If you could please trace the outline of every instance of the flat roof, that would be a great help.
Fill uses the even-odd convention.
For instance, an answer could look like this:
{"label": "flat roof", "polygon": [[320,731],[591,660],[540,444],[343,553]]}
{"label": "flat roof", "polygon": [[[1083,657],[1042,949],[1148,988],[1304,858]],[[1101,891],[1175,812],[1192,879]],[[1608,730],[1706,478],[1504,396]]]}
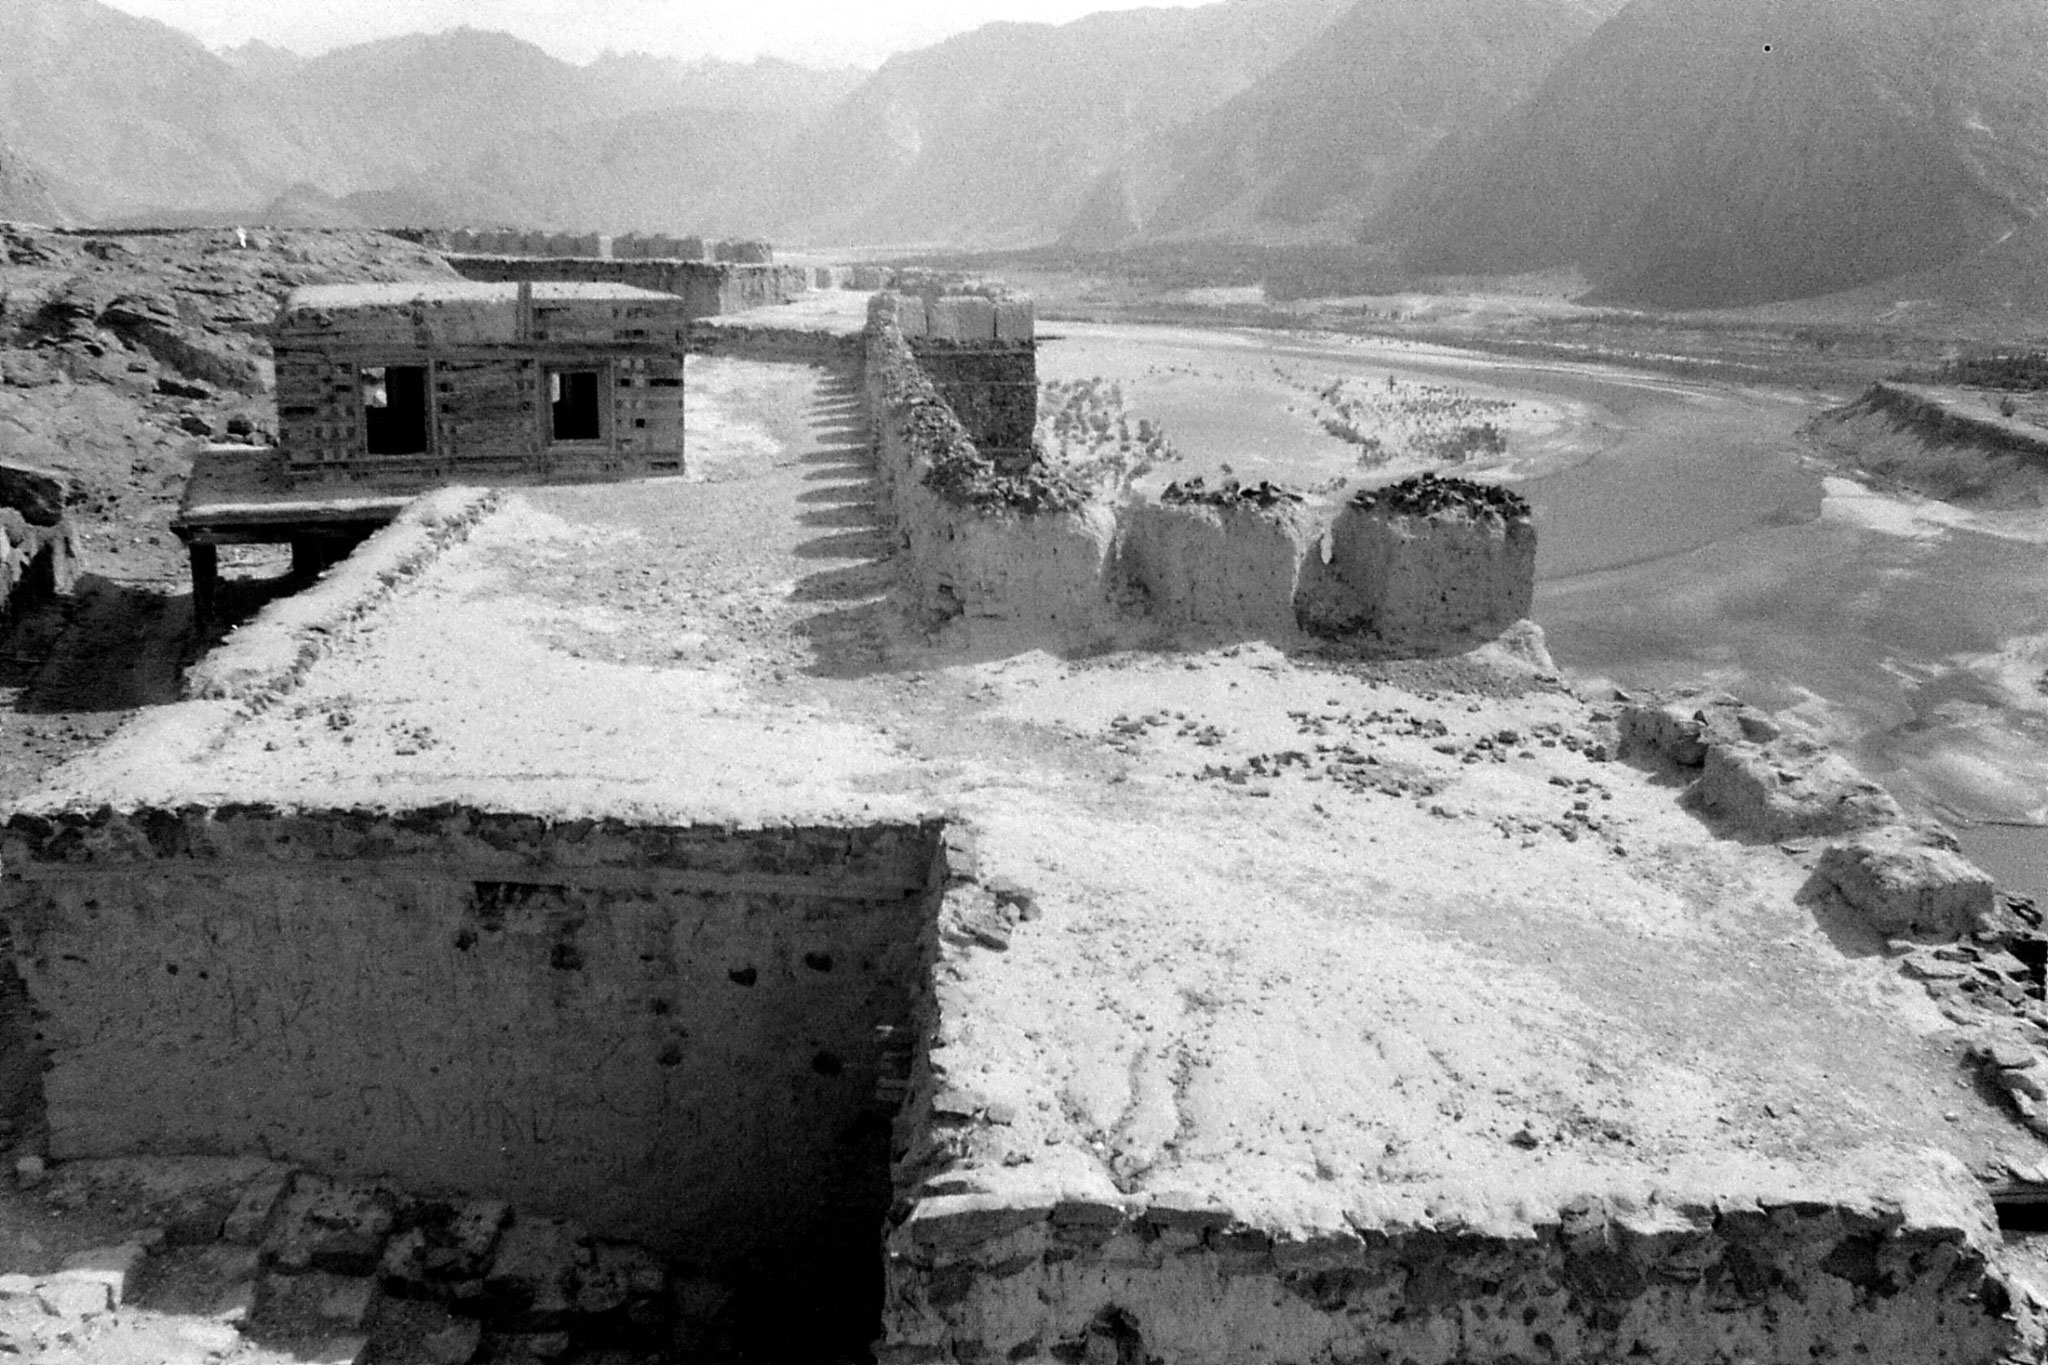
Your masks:
{"label": "flat roof", "polygon": [[[358,308],[386,308],[416,303],[515,303],[522,285],[513,282],[493,283],[458,280],[436,280],[340,285],[303,286],[293,291],[284,304],[284,312],[317,311],[327,312]],[[675,294],[612,283],[535,281],[528,285],[536,302],[602,301],[681,302]]]}
{"label": "flat roof", "polygon": [[1912,1199],[1969,1188],[1968,1173],[2039,1161],[2039,1140],[1965,1078],[1962,1034],[1867,928],[1816,911],[1803,895],[1818,848],[1718,838],[1662,774],[1606,759],[1603,707],[1459,660],[1422,660],[1399,672],[1313,660],[1255,643],[1165,653],[1148,646],[1063,659],[1026,634],[923,641],[887,616],[889,535],[859,532],[874,493],[854,455],[847,372],[710,357],[690,391],[698,480],[433,495],[310,590],[271,608],[193,671],[199,699],[150,709],[104,747],[58,770],[18,810],[264,802],[287,808],[421,808],[450,802],[547,818],[770,826],[952,818],[976,829],[981,871],[1027,888],[1037,916],[976,938],[950,925],[939,947],[935,1060],[964,1104],[1004,1115],[994,1142],[948,1171],[1005,1200],[1191,1191],[1267,1228],[1529,1225],[1591,1191],[1674,1208],[1701,1198]]}

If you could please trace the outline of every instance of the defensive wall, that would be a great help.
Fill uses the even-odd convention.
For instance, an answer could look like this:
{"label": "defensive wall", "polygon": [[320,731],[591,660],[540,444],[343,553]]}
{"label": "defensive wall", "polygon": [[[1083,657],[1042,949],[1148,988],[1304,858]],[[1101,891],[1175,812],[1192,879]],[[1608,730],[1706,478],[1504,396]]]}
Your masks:
{"label": "defensive wall", "polygon": [[676,260],[631,259],[623,260],[573,256],[450,255],[448,264],[466,279],[487,282],[581,282],[628,286],[682,297],[689,317],[695,319],[751,310],[789,302],[809,289],[810,272],[803,267]]}
{"label": "defensive wall", "polygon": [[[872,304],[864,383],[876,442],[878,483],[897,526],[908,590],[923,608],[945,615],[1092,627],[1133,602],[1162,626],[1286,641],[1309,635],[1367,640],[1394,650],[1432,652],[1492,638],[1527,616],[1533,597],[1536,538],[1526,503],[1506,490],[1426,476],[1328,508],[1282,488],[1175,484],[1153,498],[1118,487],[1082,484],[1041,460],[999,462],[981,447],[938,378],[978,344],[982,317],[994,333],[1001,306],[975,300],[955,313],[951,301],[884,293]],[[975,342],[930,344],[931,318],[942,316],[947,332],[964,332],[963,315],[974,329]]]}
{"label": "defensive wall", "polygon": [[771,245],[764,241],[745,239],[706,239],[697,235],[576,233],[510,229],[399,229],[392,234],[442,253],[616,259],[650,259],[768,265],[775,258]]}

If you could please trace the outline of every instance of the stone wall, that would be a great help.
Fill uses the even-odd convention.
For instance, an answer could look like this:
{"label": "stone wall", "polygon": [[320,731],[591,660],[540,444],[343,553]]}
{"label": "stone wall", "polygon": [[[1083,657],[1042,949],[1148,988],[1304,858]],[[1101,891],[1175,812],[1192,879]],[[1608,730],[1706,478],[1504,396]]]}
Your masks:
{"label": "stone wall", "polygon": [[404,230],[395,234],[438,251],[461,254],[631,260],[710,261],[743,264],[773,264],[773,248],[766,242],[752,239],[706,240],[697,236],[678,237],[666,234],[549,233],[540,231],[459,229],[455,230]]}
{"label": "stone wall", "polygon": [[341,1173],[510,1199],[718,1271],[773,1265],[779,1274],[833,1259],[870,1267],[887,1198],[888,1081],[907,1071],[903,1040],[927,971],[937,827],[733,829],[645,827],[446,809],[399,813],[222,808],[17,814],[0,834],[0,902],[46,1041],[50,1154],[59,1159],[154,1153],[259,1151]]}
{"label": "stone wall", "polygon": [[[1484,486],[1425,477],[1364,494],[1345,506],[1330,525],[1328,558],[1302,605],[1303,624],[1322,634],[1362,634],[1394,648],[1427,649],[1467,640],[1495,637],[1530,611],[1534,594],[1536,534],[1525,505],[1517,497],[1496,507],[1462,492]],[[1459,495],[1435,497],[1428,489],[1460,488]]]}
{"label": "stone wall", "polygon": [[1036,461],[1034,446],[1038,401],[1034,307],[1030,299],[1004,294],[947,293],[936,286],[898,297],[896,324],[931,379],[983,454],[1004,470],[1019,471]]}
{"label": "stone wall", "polygon": [[1823,1359],[1962,1363],[2031,1358],[2031,1331],[2000,1268],[1992,1207],[1968,1169],[1945,1152],[1908,1153],[1859,1175],[1803,1175],[1773,1160],[1664,1163],[1656,1172],[1615,1170],[1621,1189],[1569,1194],[1494,1187],[1485,1177],[1418,1189],[1319,1169],[1307,1189],[1255,1181],[1215,1188],[1231,1160],[1210,1148],[1169,1172],[1112,1168],[1099,1151],[1031,1141],[1020,1163],[1016,1095],[993,1100],[962,1075],[957,1055],[973,1051],[951,954],[1006,950],[1044,911],[1028,888],[979,874],[969,829],[947,828],[948,879],[938,910],[939,964],[895,1130],[897,1200],[886,1230],[886,1285],[878,1365],[997,1361],[1201,1365],[1356,1361],[1472,1365],[1639,1360],[1675,1365],[1803,1365]]}
{"label": "stone wall", "polygon": [[[1116,521],[1110,505],[1079,492],[1008,479],[987,461],[894,322],[898,296],[878,295],[867,337],[863,387],[875,441],[879,498],[897,528],[905,582],[918,606],[941,615],[1081,627],[1098,619],[1106,604],[1105,588]],[[947,491],[942,474],[955,470],[974,470],[989,494],[982,506]]]}
{"label": "stone wall", "polygon": [[883,1365],[980,1360],[1142,1362],[1229,1365],[1250,1361],[1398,1361],[1421,1365],[1535,1361],[1643,1361],[1793,1365],[1826,1358],[1932,1362],[1996,1362],[2020,1346],[2009,1289],[1986,1262],[1997,1235],[1960,1195],[1950,1209],[1912,1210],[1800,1200],[1699,1199],[1668,1206],[1584,1198],[1519,1227],[1379,1221],[1367,1212],[1340,1226],[1292,1238],[1245,1225],[1227,1206],[1196,1197],[1092,1197],[1080,1193],[1025,1203],[963,1193],[919,1200],[889,1235]]}
{"label": "stone wall", "polygon": [[451,256],[449,264],[465,278],[486,282],[556,281],[619,284],[677,295],[685,300],[687,315],[692,318],[717,316],[790,302],[808,292],[810,272],[803,267],[676,260],[503,256]]}
{"label": "stone wall", "polygon": [[1159,621],[1232,633],[1262,635],[1293,623],[1297,593],[1312,561],[1319,561],[1321,528],[1298,504],[1284,503],[1269,509],[1246,503],[1222,506],[1199,503],[1163,503],[1141,498],[1127,505],[1120,520],[1118,563],[1121,576],[1144,591],[1150,614]]}
{"label": "stone wall", "polygon": [[[1533,599],[1536,537],[1525,502],[1499,487],[1425,475],[1361,495],[1333,514],[1280,487],[1172,485],[1159,496],[1075,486],[1030,449],[1025,459],[992,459],[942,376],[964,374],[1030,393],[1028,413],[1035,425],[1035,386],[1000,368],[1012,358],[1036,366],[1029,349],[931,340],[933,309],[965,301],[975,329],[995,330],[1001,302],[973,295],[955,299],[881,292],[873,299],[865,342],[865,396],[875,436],[882,502],[897,527],[909,588],[921,608],[943,614],[1080,627],[1103,619],[1112,600],[1138,595],[1163,624],[1211,633],[1289,640],[1306,631],[1400,653],[1460,649],[1498,637],[1528,615]],[[975,407],[992,385],[967,383],[968,406],[1006,427],[1021,426],[1027,413],[1024,397]]]}

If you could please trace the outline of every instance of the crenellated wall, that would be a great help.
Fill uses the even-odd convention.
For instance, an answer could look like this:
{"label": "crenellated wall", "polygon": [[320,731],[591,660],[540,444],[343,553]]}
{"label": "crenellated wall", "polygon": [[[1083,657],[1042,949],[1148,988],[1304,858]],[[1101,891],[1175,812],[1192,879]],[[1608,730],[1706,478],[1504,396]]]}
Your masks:
{"label": "crenellated wall", "polygon": [[809,290],[809,271],[798,266],[681,260],[497,255],[450,256],[449,263],[463,277],[482,282],[580,282],[627,285],[683,297],[689,318],[711,317],[790,302]]}
{"label": "crenellated wall", "polygon": [[[1000,366],[1006,341],[979,341],[984,325],[993,338],[1004,303],[983,297],[936,298],[882,292],[870,304],[865,386],[884,498],[898,528],[907,583],[919,606],[939,614],[1084,627],[1105,621],[1134,594],[1163,625],[1213,634],[1290,640],[1308,634],[1346,637],[1399,653],[1467,647],[1497,637],[1528,614],[1533,598],[1536,536],[1526,502],[1498,487],[1426,475],[1363,494],[1335,511],[1282,488],[1172,486],[1156,497],[1109,485],[1082,487],[1030,449],[1028,459],[998,459],[980,440],[943,377],[979,360]],[[1022,421],[1021,402],[1004,397],[998,425]],[[974,334],[974,343],[931,340],[934,317],[946,332]],[[967,385],[970,412],[988,388]],[[1011,351],[1018,364],[1032,363],[1027,348]],[[1024,388],[1016,374],[1003,375],[1004,387]]]}

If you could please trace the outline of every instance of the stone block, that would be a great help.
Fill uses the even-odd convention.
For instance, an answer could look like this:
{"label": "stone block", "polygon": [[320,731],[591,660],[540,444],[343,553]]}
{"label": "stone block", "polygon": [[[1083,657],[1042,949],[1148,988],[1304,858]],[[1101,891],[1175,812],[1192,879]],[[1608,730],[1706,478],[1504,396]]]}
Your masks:
{"label": "stone block", "polygon": [[1301,597],[1301,624],[1323,634],[1365,634],[1394,647],[1419,650],[1498,634],[1529,614],[1533,601],[1537,535],[1529,518],[1455,509],[1420,515],[1356,502],[1343,509],[1330,528],[1330,558]]}
{"label": "stone block", "polygon": [[257,1248],[229,1244],[207,1248],[199,1253],[199,1264],[210,1278],[223,1281],[253,1280],[260,1270],[261,1254]]}
{"label": "stone block", "polygon": [[110,1312],[115,1306],[110,1288],[104,1281],[89,1278],[73,1279],[60,1276],[37,1285],[36,1297],[46,1313],[62,1318],[83,1319]]}
{"label": "stone block", "polygon": [[898,328],[906,340],[920,339],[927,335],[930,324],[926,300],[913,295],[898,295],[899,302],[896,317]]}
{"label": "stone block", "polygon": [[1618,719],[1623,752],[1651,753],[1682,767],[1703,767],[1708,749],[1717,743],[1768,743],[1781,737],[1781,729],[1770,717],[1724,692],[1687,692],[1635,701],[1624,706]]}
{"label": "stone block", "polygon": [[359,1330],[367,1322],[377,1286],[373,1277],[329,1275],[320,1271],[297,1275],[273,1274],[264,1277],[259,1284],[257,1316],[264,1322],[286,1328],[317,1322],[329,1329]]}
{"label": "stone block", "polygon": [[132,1243],[83,1251],[68,1256],[62,1261],[58,1280],[99,1283],[105,1287],[113,1306],[118,1307],[124,1302],[132,1277],[147,1255],[143,1247]]}
{"label": "stone block", "polygon": [[992,301],[975,296],[949,295],[930,298],[926,306],[927,322],[925,334],[928,339],[963,344],[973,344],[993,341],[995,337],[995,313]]}
{"label": "stone block", "polygon": [[368,1275],[376,1271],[395,1220],[394,1197],[383,1188],[347,1184],[302,1172],[295,1175],[264,1241],[265,1255],[279,1269],[291,1274],[316,1269],[344,1275]]}
{"label": "stone block", "polygon": [[1995,910],[1995,886],[1991,877],[1954,851],[1928,845],[1906,831],[1883,831],[1825,849],[1815,873],[1834,887],[1879,932],[1888,936],[1956,938],[1968,935],[1989,922]]}
{"label": "stone block", "polygon": [[1902,821],[1903,811],[1888,793],[1822,746],[1799,740],[1784,740],[1768,745],[1740,742],[1711,744],[1691,794],[1703,810],[1742,835],[1774,841],[1805,837],[1848,834]]}
{"label": "stone block", "polygon": [[1123,575],[1147,594],[1150,613],[1161,621],[1227,632],[1285,639],[1296,633],[1296,595],[1310,556],[1320,543],[1311,519],[1296,506],[1282,505],[1269,510],[1246,506],[1166,505],[1145,500],[1129,504],[1120,520],[1119,566]]}
{"label": "stone block", "polygon": [[468,1365],[477,1355],[481,1347],[483,1334],[481,1325],[471,1320],[457,1320],[448,1327],[425,1336],[421,1342],[421,1350],[429,1365]]}
{"label": "stone block", "polygon": [[222,1358],[232,1354],[243,1342],[242,1333],[234,1326],[224,1322],[190,1321],[180,1321],[174,1334],[179,1342],[192,1348],[209,1360]]}
{"label": "stone block", "polygon": [[233,1324],[247,1323],[254,1317],[257,1298],[257,1283],[253,1278],[229,1286],[216,1302],[212,1312],[213,1318],[221,1322]]}
{"label": "stone block", "polygon": [[300,1365],[364,1365],[369,1353],[369,1337],[356,1334],[328,1337],[299,1355]]}
{"label": "stone block", "polygon": [[1012,1204],[992,1195],[964,1194],[927,1198],[915,1206],[901,1231],[910,1243],[943,1256],[954,1256],[1033,1225],[1046,1222],[1050,1212],[1049,1207]]}
{"label": "stone block", "polygon": [[527,1215],[515,1217],[501,1236],[484,1284],[485,1297],[496,1312],[535,1328],[552,1325],[572,1311],[579,1268],[593,1260],[588,1235],[580,1227],[566,1220]]}
{"label": "stone block", "polygon": [[66,476],[18,464],[0,462],[0,506],[17,511],[30,526],[53,527],[62,524],[70,483]]}
{"label": "stone block", "polygon": [[997,300],[994,309],[994,336],[997,341],[1027,342],[1035,340],[1035,304],[1030,299],[1013,299]]}
{"label": "stone block", "polygon": [[667,1288],[667,1273],[661,1262],[645,1249],[631,1243],[599,1240],[595,1245],[591,1263],[578,1275],[574,1303],[577,1312],[589,1315],[608,1314],[635,1302],[651,1301],[665,1295]]}

